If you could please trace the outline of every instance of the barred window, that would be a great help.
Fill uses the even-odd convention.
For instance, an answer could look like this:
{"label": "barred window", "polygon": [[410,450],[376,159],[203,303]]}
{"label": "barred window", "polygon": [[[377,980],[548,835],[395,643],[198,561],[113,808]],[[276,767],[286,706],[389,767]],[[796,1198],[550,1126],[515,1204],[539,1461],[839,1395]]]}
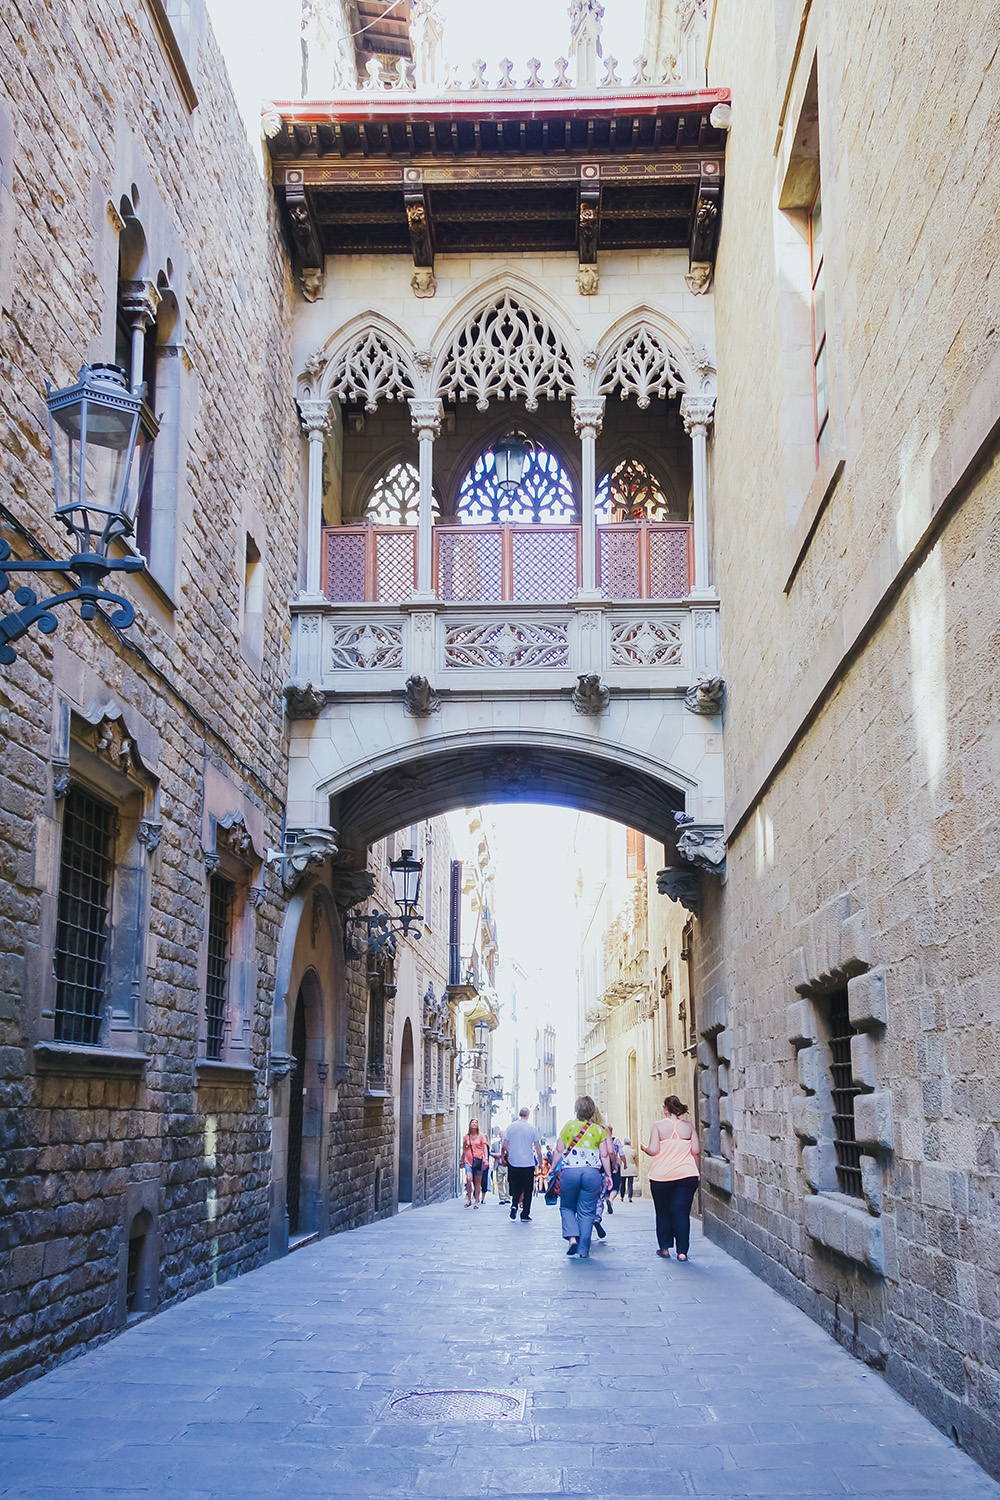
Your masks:
{"label": "barred window", "polygon": [[830,1030],[832,1093],[837,1182],[841,1192],[859,1198],[863,1196],[860,1162],[860,1149],[855,1139],[854,1101],[860,1091],[853,1082],[851,1063],[851,1038],[856,1032],[849,1019],[847,990],[843,989],[830,996],[828,1015]]}
{"label": "barred window", "polygon": [[114,808],[78,786],[71,786],[65,800],[59,886],[55,954],[56,985],[55,1040],[98,1046],[106,986],[115,817]]}
{"label": "barred window", "polygon": [[228,993],[231,933],[234,888],[231,881],[214,873],[209,879],[209,900],[206,996],[207,1056],[209,1060],[220,1060],[222,1056]]}

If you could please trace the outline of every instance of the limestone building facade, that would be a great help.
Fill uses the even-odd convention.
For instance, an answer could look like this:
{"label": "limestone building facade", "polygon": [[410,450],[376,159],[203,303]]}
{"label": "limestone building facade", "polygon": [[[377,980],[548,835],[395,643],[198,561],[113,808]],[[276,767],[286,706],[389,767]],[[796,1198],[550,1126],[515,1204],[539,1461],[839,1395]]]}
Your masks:
{"label": "limestone building facade", "polygon": [[713,7],[707,79],[733,88],[727,198],[714,293],[720,387],[714,445],[714,563],[725,610],[727,852],[724,890],[703,899],[697,946],[704,1067],[727,1089],[733,1144],[730,1180],[703,1193],[708,1231],[821,1321],[996,1474],[1000,1469],[998,1310],[998,826],[997,649],[998,434],[997,113],[1000,96],[993,7],[970,2],[943,14],[932,7],[775,5],[762,15],[724,0]]}

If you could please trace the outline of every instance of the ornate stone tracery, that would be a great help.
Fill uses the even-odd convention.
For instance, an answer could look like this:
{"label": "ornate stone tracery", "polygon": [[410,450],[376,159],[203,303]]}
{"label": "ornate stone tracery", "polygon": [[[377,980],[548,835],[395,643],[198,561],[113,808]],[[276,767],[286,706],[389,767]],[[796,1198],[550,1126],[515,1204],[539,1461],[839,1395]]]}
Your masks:
{"label": "ornate stone tracery", "polygon": [[574,393],[575,383],[570,357],[562,340],[543,313],[523,305],[508,290],[487,307],[473,313],[452,340],[441,373],[438,395],[463,401],[473,398],[479,410],[487,411],[491,399],[524,400],[527,411],[537,410],[540,400],[564,399]]}
{"label": "ornate stone tracery", "polygon": [[624,339],[617,342],[606,357],[600,373],[598,391],[608,395],[617,389],[622,400],[634,395],[640,408],[648,408],[653,397],[664,398],[674,396],[686,388],[684,375],[673,352],[664,338],[644,321]]}
{"label": "ornate stone tracery", "polygon": [[572,522],[576,519],[577,505],[570,477],[554,455],[537,448],[529,456],[520,482],[514,495],[504,491],[497,482],[493,453],[489,450],[480,455],[460,486],[456,514],[460,521],[493,523],[512,522],[539,524],[550,522]]}
{"label": "ornate stone tracery", "polygon": [[366,412],[375,413],[380,401],[407,400],[415,395],[413,378],[402,353],[386,335],[375,329],[369,329],[349,346],[340,357],[330,379],[329,390],[342,401],[362,400]]}

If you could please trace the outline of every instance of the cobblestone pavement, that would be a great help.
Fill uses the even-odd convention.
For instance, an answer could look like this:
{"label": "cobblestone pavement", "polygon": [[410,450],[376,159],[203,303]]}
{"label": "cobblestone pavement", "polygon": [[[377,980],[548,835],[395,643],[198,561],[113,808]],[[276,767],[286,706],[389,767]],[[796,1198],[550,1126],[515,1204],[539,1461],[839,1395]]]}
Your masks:
{"label": "cobblestone pavement", "polygon": [[[494,1198],[481,1212],[455,1202],[426,1208],[332,1238],[163,1312],[0,1402],[0,1495],[20,1500],[167,1497],[171,1500],[256,1500],[264,1496],[589,1497],[897,1497],[945,1495],[951,1500],[998,1500],[1000,1488],[872,1373],[743,1268],[696,1235],[688,1265],[655,1258],[650,1204],[638,1201],[605,1219],[608,1237],[583,1264],[566,1258],[555,1212],[536,1200],[532,1223],[513,1222]],[[427,1388],[525,1390],[524,1418],[447,1424],[386,1414],[393,1392]]]}

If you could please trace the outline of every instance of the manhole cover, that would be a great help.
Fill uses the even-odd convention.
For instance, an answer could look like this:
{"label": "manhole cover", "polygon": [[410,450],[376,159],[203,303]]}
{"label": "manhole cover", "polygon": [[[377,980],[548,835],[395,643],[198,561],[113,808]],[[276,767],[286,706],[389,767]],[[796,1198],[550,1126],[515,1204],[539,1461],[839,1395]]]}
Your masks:
{"label": "manhole cover", "polygon": [[486,1390],[404,1390],[394,1391],[388,1402],[386,1414],[404,1418],[453,1422],[464,1422],[472,1420],[521,1420],[524,1414],[526,1391],[522,1389],[504,1391]]}

